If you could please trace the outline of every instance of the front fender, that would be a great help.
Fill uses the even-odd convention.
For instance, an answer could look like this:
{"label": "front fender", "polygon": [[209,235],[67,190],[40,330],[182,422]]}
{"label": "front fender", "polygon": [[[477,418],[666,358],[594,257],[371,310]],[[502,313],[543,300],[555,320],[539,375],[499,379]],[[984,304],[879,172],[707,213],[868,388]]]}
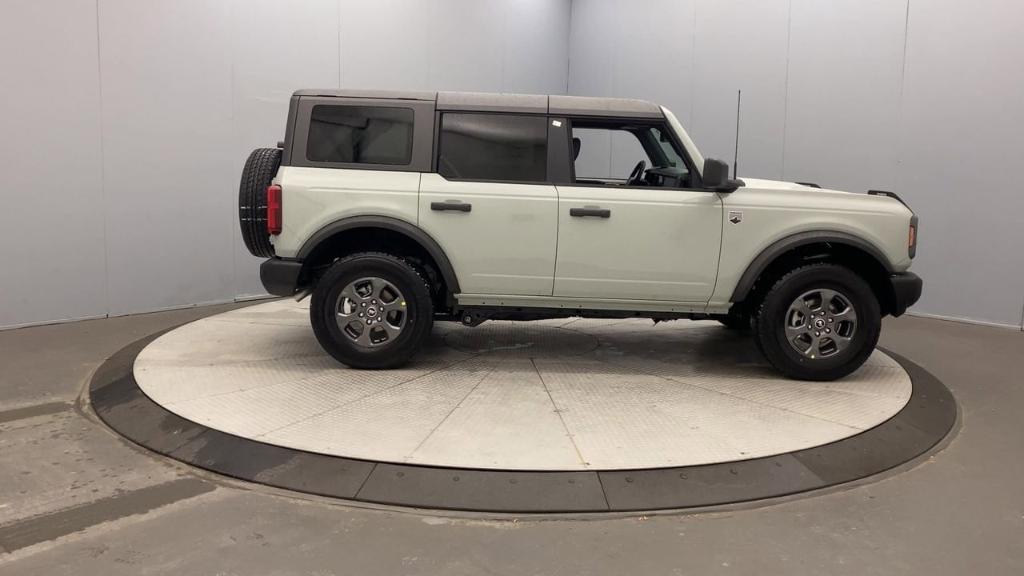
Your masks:
{"label": "front fender", "polygon": [[774,260],[786,253],[802,246],[821,243],[829,243],[849,246],[860,250],[870,255],[890,274],[894,273],[894,268],[879,248],[868,241],[848,233],[826,230],[821,231],[806,231],[790,235],[774,242],[764,249],[751,261],[737,281],[729,299],[730,302],[739,302],[746,298],[758,277]]}

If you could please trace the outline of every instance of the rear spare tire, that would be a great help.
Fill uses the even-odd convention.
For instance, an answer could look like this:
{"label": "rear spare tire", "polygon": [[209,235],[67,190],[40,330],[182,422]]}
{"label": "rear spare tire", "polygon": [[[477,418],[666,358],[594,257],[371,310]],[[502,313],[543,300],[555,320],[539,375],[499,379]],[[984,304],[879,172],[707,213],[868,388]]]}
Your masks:
{"label": "rear spare tire", "polygon": [[239,191],[239,220],[242,237],[249,252],[255,256],[270,257],[274,255],[274,249],[267,230],[267,188],[276,174],[280,165],[282,151],[278,148],[260,148],[254,150],[249,156],[243,168]]}

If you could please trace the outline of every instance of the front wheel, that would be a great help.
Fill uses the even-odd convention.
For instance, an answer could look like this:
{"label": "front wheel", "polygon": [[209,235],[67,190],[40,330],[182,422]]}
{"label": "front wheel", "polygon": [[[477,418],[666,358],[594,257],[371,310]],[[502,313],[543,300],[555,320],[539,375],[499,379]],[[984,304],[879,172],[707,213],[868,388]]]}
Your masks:
{"label": "front wheel", "polygon": [[830,264],[813,264],[793,270],[779,279],[766,295],[755,317],[754,336],[767,360],[782,373],[795,379],[824,381],[837,379],[852,373],[864,363],[873,351],[880,333],[881,317],[878,301],[867,282],[846,267]]}
{"label": "front wheel", "polygon": [[408,362],[420,349],[429,336],[432,327],[433,311],[429,290],[423,278],[405,261],[392,255],[377,253],[362,253],[343,258],[334,263],[318,282],[313,292],[310,310],[311,323],[316,337],[323,349],[339,361],[353,368],[368,369],[382,369],[398,367]]}

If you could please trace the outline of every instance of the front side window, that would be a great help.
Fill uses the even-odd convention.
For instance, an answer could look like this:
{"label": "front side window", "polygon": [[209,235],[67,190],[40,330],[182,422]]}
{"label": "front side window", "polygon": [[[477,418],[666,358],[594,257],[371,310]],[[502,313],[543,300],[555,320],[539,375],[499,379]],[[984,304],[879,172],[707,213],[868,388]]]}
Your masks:
{"label": "front side window", "polygon": [[572,121],[572,145],[575,183],[598,186],[631,186],[686,187],[690,185],[689,171],[681,151],[664,126],[655,124],[602,121],[591,121],[578,119]]}
{"label": "front side window", "polygon": [[307,160],[318,162],[391,165],[407,165],[411,162],[413,142],[414,110],[407,108],[332,105],[317,105],[312,108],[306,151]]}
{"label": "front side window", "polygon": [[538,116],[520,116],[505,114],[444,113],[441,121],[437,168],[442,176],[449,179],[463,179],[507,181],[542,182],[546,180],[547,166],[547,118]]}

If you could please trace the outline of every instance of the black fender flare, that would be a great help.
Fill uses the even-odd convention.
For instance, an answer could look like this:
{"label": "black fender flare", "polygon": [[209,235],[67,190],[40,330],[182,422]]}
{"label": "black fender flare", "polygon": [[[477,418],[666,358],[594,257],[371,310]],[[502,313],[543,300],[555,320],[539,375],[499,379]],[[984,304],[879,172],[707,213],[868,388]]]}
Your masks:
{"label": "black fender flare", "polygon": [[449,260],[444,251],[435,239],[418,227],[404,220],[386,216],[372,216],[368,215],[344,218],[326,225],[310,236],[303,244],[296,255],[296,259],[301,260],[307,259],[321,243],[342,232],[350,230],[363,228],[370,229],[374,228],[392,231],[406,236],[417,243],[428,253],[438,266],[438,271],[444,280],[449,292],[456,294],[460,292],[457,276]]}
{"label": "black fender flare", "polygon": [[824,243],[844,245],[858,249],[873,257],[889,274],[893,274],[893,268],[881,250],[862,238],[847,233],[835,231],[807,231],[794,234],[775,241],[755,257],[747,267],[737,284],[730,298],[730,302],[741,302],[746,298],[757,279],[768,266],[780,256],[792,250],[806,245]]}

